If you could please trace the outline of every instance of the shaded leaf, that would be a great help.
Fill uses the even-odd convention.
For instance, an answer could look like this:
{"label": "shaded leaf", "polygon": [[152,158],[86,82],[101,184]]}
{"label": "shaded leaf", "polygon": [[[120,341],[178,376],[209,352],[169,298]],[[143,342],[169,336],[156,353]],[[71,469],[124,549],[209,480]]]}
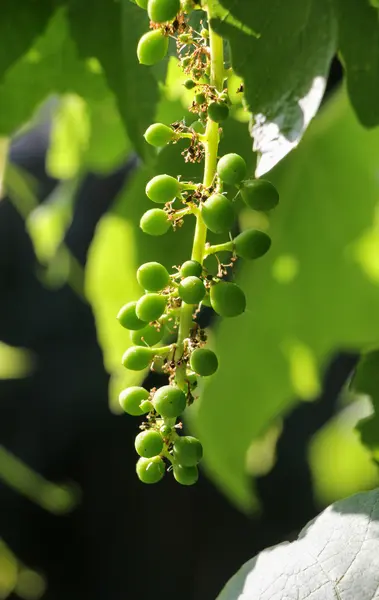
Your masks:
{"label": "shaded leaf", "polygon": [[356,370],[351,386],[356,392],[370,396],[373,406],[374,411],[373,415],[361,420],[358,424],[357,428],[360,433],[362,443],[370,450],[375,460],[379,463],[379,350],[375,350],[362,356]]}
{"label": "shaded leaf", "polygon": [[371,492],[359,494],[338,502],[330,506],[302,530],[297,541],[290,543],[285,543],[265,550],[245,564],[231,579],[218,597],[218,600],[275,600],[287,599],[306,600],[376,600],[379,596],[379,489]]}

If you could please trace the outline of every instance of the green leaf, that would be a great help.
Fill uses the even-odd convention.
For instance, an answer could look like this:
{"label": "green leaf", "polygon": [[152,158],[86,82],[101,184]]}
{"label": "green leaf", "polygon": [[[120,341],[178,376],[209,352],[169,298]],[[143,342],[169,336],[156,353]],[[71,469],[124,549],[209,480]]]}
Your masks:
{"label": "green leaf", "polygon": [[246,104],[253,115],[252,134],[254,138],[254,147],[261,155],[258,164],[257,175],[261,175],[269,170],[294,147],[298,144],[305,130],[318,108],[324,91],[326,78],[336,47],[336,28],[330,0],[291,0],[285,3],[274,0],[222,0],[222,4],[239,21],[259,34],[258,38],[253,35],[247,35],[244,30],[220,20],[215,20],[214,28],[230,41],[233,69],[244,79]]}
{"label": "green leaf", "polygon": [[88,3],[83,0],[69,0],[69,17],[72,33],[82,58],[96,58],[103,68],[108,84],[116,96],[119,110],[131,141],[140,155],[146,158],[151,154],[149,148],[143,141],[143,133],[153,120],[158,100],[158,85],[150,68],[139,65],[136,53],[138,41],[142,34],[148,30],[148,20],[145,12],[128,0],[117,2],[106,0],[100,0],[92,4],[89,11]]}
{"label": "green leaf", "polygon": [[[270,179],[278,188],[281,200],[271,219],[269,230],[273,243],[270,252],[260,260],[252,263],[242,262],[236,278],[246,293],[248,308],[245,314],[235,319],[219,321],[213,344],[219,356],[220,367],[207,386],[200,402],[193,406],[196,431],[203,443],[208,470],[221,488],[239,505],[248,510],[251,497],[250,484],[245,469],[246,453],[252,441],[265,431],[275,417],[289,410],[297,397],[308,401],[317,396],[320,385],[320,375],[330,356],[342,348],[361,349],[377,343],[379,326],[379,281],[377,204],[379,195],[376,158],[379,151],[379,130],[368,132],[359,125],[344,95],[339,94],[310,128],[301,146],[271,173]],[[242,226],[268,227],[268,219],[251,211],[241,218]]]}
{"label": "green leaf", "polygon": [[375,461],[379,463],[379,350],[375,350],[362,356],[355,372],[351,385],[352,389],[356,392],[370,396],[373,405],[374,411],[373,415],[361,420],[358,424],[357,428],[360,433],[361,441],[371,452]]}
{"label": "green leaf", "polygon": [[3,0],[1,7],[0,36],[1,41],[0,64],[0,79],[2,78],[7,69],[23,55],[29,48],[32,44],[35,38],[43,32],[52,14],[55,7],[55,0],[23,0],[21,5],[13,0]]}
{"label": "green leaf", "polygon": [[295,542],[281,544],[265,550],[242,566],[240,570],[233,576],[219,595],[217,600],[274,600],[281,598],[295,598],[299,600],[367,600],[377,598],[378,585],[379,551],[379,489],[366,493],[358,494],[331,505],[303,529]]}
{"label": "green leaf", "polygon": [[339,47],[346,73],[348,90],[351,101],[362,124],[367,127],[373,127],[379,124],[379,21],[378,10],[369,4],[368,0],[334,0],[338,20],[339,32]]}

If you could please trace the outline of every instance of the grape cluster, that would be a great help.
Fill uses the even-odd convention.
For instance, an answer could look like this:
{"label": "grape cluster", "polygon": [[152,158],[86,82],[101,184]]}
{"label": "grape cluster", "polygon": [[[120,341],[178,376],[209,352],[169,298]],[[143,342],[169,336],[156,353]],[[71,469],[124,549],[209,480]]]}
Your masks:
{"label": "grape cluster", "polygon": [[[135,449],[140,457],[137,463],[137,475],[143,483],[155,483],[161,480],[167,470],[172,470],[175,480],[184,485],[194,484],[198,478],[198,466],[203,454],[201,442],[194,437],[181,435],[181,424],[178,420],[187,407],[194,402],[200,378],[212,376],[218,369],[218,358],[212,350],[206,347],[207,336],[196,321],[201,305],[210,306],[221,317],[236,317],[246,310],[246,299],[243,290],[228,278],[237,258],[258,259],[270,249],[271,239],[265,232],[255,229],[244,231],[231,240],[230,235],[236,219],[234,199],[240,194],[245,204],[253,210],[266,211],[273,209],[279,201],[278,192],[270,182],[247,178],[247,166],[241,155],[229,153],[214,161],[215,166],[211,181],[198,183],[165,174],[156,175],[146,184],[146,195],[157,207],[146,211],[140,221],[141,231],[153,236],[163,236],[170,228],[179,229],[187,215],[196,215],[197,231],[203,231],[202,245],[196,234],[191,258],[170,272],[161,263],[149,262],[140,266],[135,276],[144,293],[137,302],[130,302],[121,308],[118,315],[119,324],[130,330],[132,345],[123,355],[122,362],[127,369],[141,371],[148,368],[163,371],[168,377],[167,385],[149,390],[136,386],[121,391],[119,401],[124,411],[131,415],[145,417],[135,441]],[[189,139],[189,147],[183,154],[185,161],[199,162],[211,154],[208,131],[213,128],[219,138],[220,124],[228,118],[230,102],[227,90],[218,88],[212,76],[210,37],[213,33],[204,27],[198,33],[188,24],[187,13],[200,8],[199,0],[135,0],[136,4],[147,11],[151,28],[140,40],[137,50],[138,60],[145,65],[152,65],[166,56],[169,36],[175,38],[180,65],[188,78],[183,85],[195,95],[189,111],[196,114],[196,120],[187,126],[184,121],[170,125],[156,123],[147,128],[144,136],[147,143],[158,148],[182,139]],[[212,246],[206,243],[206,230],[219,234],[229,234],[228,242]],[[219,265],[217,276],[210,273],[203,260],[215,254]],[[232,254],[230,265],[222,265],[217,254],[226,251]],[[174,343],[166,343],[174,334],[178,340]]]}

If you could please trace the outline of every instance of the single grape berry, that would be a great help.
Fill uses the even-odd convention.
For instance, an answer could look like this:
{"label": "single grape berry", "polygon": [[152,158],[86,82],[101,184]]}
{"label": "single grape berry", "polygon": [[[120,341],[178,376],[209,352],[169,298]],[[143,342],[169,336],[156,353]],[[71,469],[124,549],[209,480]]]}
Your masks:
{"label": "single grape berry", "polygon": [[153,358],[154,354],[150,348],[138,346],[133,346],[126,350],[122,358],[122,363],[125,368],[135,371],[139,371],[147,368]]}
{"label": "single grape berry", "polygon": [[119,396],[119,401],[120,405],[125,412],[133,416],[140,416],[147,413],[150,409],[146,410],[140,405],[147,401],[149,397],[149,392],[143,388],[137,386],[133,386],[123,390]]}
{"label": "single grape berry", "polygon": [[240,190],[241,195],[244,201],[251,209],[259,211],[267,211],[276,207],[279,201],[279,195],[277,190],[269,181],[261,179],[249,180],[243,181]]}
{"label": "single grape berry", "polygon": [[216,313],[223,317],[233,317],[242,314],[246,308],[246,299],[244,293],[240,287],[234,283],[221,281],[218,283],[211,286],[210,293],[210,298],[212,307]]}
{"label": "single grape berry", "polygon": [[145,430],[140,433],[136,436],[135,443],[135,448],[138,454],[142,457],[147,458],[151,458],[156,456],[160,454],[163,448],[163,440],[161,435],[158,431],[152,430]]}
{"label": "single grape berry", "polygon": [[199,120],[195,120],[190,126],[191,130],[192,128],[194,132],[200,134],[204,134],[206,129],[205,124],[201,121]]}
{"label": "single grape berry", "polygon": [[239,155],[234,153],[229,154],[225,155],[219,160],[217,167],[217,172],[221,180],[225,183],[230,185],[234,185],[238,184],[242,181],[246,174],[247,166],[246,168],[246,163],[243,158]]}
{"label": "single grape berry", "polygon": [[169,230],[171,226],[171,222],[168,217],[168,216],[164,210],[155,208],[149,210],[144,213],[140,221],[140,227],[144,233],[154,236],[160,236],[165,234]]}
{"label": "single grape berry", "polygon": [[157,262],[149,262],[141,265],[137,271],[137,280],[138,282],[144,290],[152,292],[159,291],[165,288],[170,282],[170,277],[168,272],[166,268],[161,264]]}
{"label": "single grape berry", "polygon": [[137,461],[136,470],[138,478],[144,483],[149,484],[153,484],[159,482],[163,477],[165,473],[165,465],[163,460],[158,456],[150,458],[141,458]]}
{"label": "single grape berry", "polygon": [[148,15],[151,21],[158,23],[162,23],[173,20],[177,14],[180,10],[180,0],[148,0]]}
{"label": "single grape berry", "polygon": [[179,465],[175,465],[173,471],[174,477],[176,481],[182,485],[192,485],[196,483],[198,479],[198,470],[196,466],[187,467]]}
{"label": "single grape berry", "polygon": [[186,406],[186,398],[184,393],[176,386],[167,385],[158,389],[155,393],[153,399],[153,403],[156,411],[164,418],[176,418],[183,412]]}
{"label": "single grape berry", "polygon": [[166,306],[167,298],[156,293],[148,293],[141,297],[138,301],[136,307],[136,312],[138,317],[149,323],[149,322],[157,320],[164,313]]}
{"label": "single grape berry", "polygon": [[229,115],[229,110],[228,105],[224,102],[211,102],[208,107],[208,115],[211,120],[218,123],[223,121],[227,119]]}
{"label": "single grape berry", "polygon": [[119,323],[125,328],[131,330],[137,330],[141,329],[146,326],[147,323],[138,318],[136,312],[136,306],[137,302],[129,302],[121,308],[117,316]]}
{"label": "single grape berry", "polygon": [[229,231],[233,226],[235,219],[235,214],[232,202],[227,198],[221,194],[214,193],[202,204],[202,214],[204,222],[208,229],[214,233],[223,233]]}
{"label": "single grape berry", "polygon": [[184,436],[176,438],[173,447],[173,454],[176,462],[182,466],[187,467],[195,466],[201,461],[203,454],[203,449],[201,444],[199,440],[192,436]]}
{"label": "single grape berry", "polygon": [[155,123],[148,127],[144,135],[146,142],[155,147],[162,147],[166,145],[172,141],[175,137],[175,133],[172,128],[165,125],[161,123]]}
{"label": "single grape berry", "polygon": [[243,259],[258,259],[269,251],[271,244],[271,238],[266,233],[259,230],[252,229],[240,233],[234,240],[235,253]]}
{"label": "single grape berry", "polygon": [[148,0],[135,0],[135,3],[140,7],[146,10],[147,10]]}
{"label": "single grape berry", "polygon": [[198,93],[200,94],[196,94],[195,99],[197,104],[201,105],[205,103],[206,101],[206,97],[204,93]]}
{"label": "single grape berry", "polygon": [[147,324],[143,329],[136,331],[132,331],[130,335],[130,339],[134,345],[143,346],[154,346],[159,343],[162,339],[165,333],[165,329],[163,326],[157,327],[154,325]]}
{"label": "single grape berry", "polygon": [[180,194],[181,185],[177,179],[166,174],[153,177],[148,183],[146,187],[146,194],[151,201],[161,204],[164,204],[173,200]]}
{"label": "single grape berry", "polygon": [[172,431],[172,428],[167,425],[162,425],[160,428],[160,432],[163,438],[167,438],[171,435]]}
{"label": "single grape berry", "polygon": [[140,39],[137,48],[137,56],[140,64],[150,66],[157,63],[165,57],[167,53],[169,41],[167,36],[164,35],[160,29],[146,32]]}
{"label": "single grape berry", "polygon": [[183,279],[179,285],[179,294],[183,301],[188,304],[196,304],[200,303],[204,296],[206,292],[204,284],[200,278],[194,276],[190,276]]}
{"label": "single grape berry", "polygon": [[154,410],[154,407],[151,401],[149,400],[143,400],[140,405],[140,408],[143,412],[145,414]]}
{"label": "single grape berry", "polygon": [[205,348],[196,348],[192,353],[190,359],[190,363],[191,369],[201,376],[209,376],[213,374],[217,371],[218,367],[218,360],[216,354],[212,350]]}
{"label": "single grape berry", "polygon": [[182,265],[179,273],[182,278],[191,276],[200,277],[202,273],[203,269],[202,265],[198,262],[194,260],[187,260],[189,261],[185,261]]}
{"label": "single grape berry", "polygon": [[196,82],[191,79],[189,79],[185,81],[183,85],[184,85],[185,88],[189,90],[190,90],[197,86]]}

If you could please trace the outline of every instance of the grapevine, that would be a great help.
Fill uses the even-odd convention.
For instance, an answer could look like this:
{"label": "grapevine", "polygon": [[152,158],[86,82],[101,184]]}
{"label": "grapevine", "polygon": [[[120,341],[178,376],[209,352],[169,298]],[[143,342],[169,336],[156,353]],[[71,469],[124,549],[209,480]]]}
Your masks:
{"label": "grapevine", "polygon": [[[167,471],[172,471],[176,481],[183,485],[192,485],[198,480],[198,466],[204,453],[200,441],[191,436],[181,435],[180,415],[196,400],[199,378],[212,376],[219,368],[217,355],[206,346],[207,336],[196,321],[202,305],[211,306],[221,317],[236,317],[246,310],[246,299],[243,290],[229,278],[237,258],[258,259],[270,249],[271,239],[265,232],[254,229],[244,231],[231,240],[230,234],[236,218],[234,201],[239,194],[247,206],[254,210],[272,210],[278,202],[277,190],[268,181],[247,179],[247,167],[243,158],[235,152],[219,157],[219,144],[222,132],[222,123],[228,118],[231,105],[226,85],[223,40],[212,28],[213,9],[212,2],[196,0],[135,0],[139,7],[147,11],[150,28],[138,42],[137,55],[140,63],[149,66],[164,58],[168,50],[170,36],[175,40],[179,65],[187,78],[183,86],[193,92],[193,101],[189,109],[198,119],[186,126],[185,121],[168,125],[157,123],[150,125],[144,135],[147,143],[158,148],[182,139],[188,140],[189,145],[183,156],[185,161],[204,162],[204,174],[202,184],[163,174],[156,175],[146,184],[146,196],[159,207],[150,209],[141,217],[140,226],[144,233],[155,236],[163,235],[172,227],[180,236],[180,226],[187,215],[195,215],[196,222],[191,256],[170,274],[162,264],[152,262],[141,265],[137,272],[137,280],[146,293],[136,302],[130,302],[120,309],[118,317],[120,324],[131,331],[133,346],[124,353],[122,363],[128,369],[139,371],[149,368],[156,370],[158,363],[168,378],[167,385],[148,391],[141,387],[130,387],[120,393],[120,403],[124,411],[132,415],[145,417],[134,445],[138,454],[137,475],[143,483],[155,483],[161,480]],[[207,230],[229,236],[228,242],[212,246],[207,241]],[[202,30],[198,33],[191,25],[191,12],[195,10],[203,10]],[[210,255],[216,255],[219,267],[216,277],[209,273],[203,261]],[[231,252],[230,265],[222,265],[217,256],[219,252]],[[175,343],[164,345],[166,333],[177,333]]]}

